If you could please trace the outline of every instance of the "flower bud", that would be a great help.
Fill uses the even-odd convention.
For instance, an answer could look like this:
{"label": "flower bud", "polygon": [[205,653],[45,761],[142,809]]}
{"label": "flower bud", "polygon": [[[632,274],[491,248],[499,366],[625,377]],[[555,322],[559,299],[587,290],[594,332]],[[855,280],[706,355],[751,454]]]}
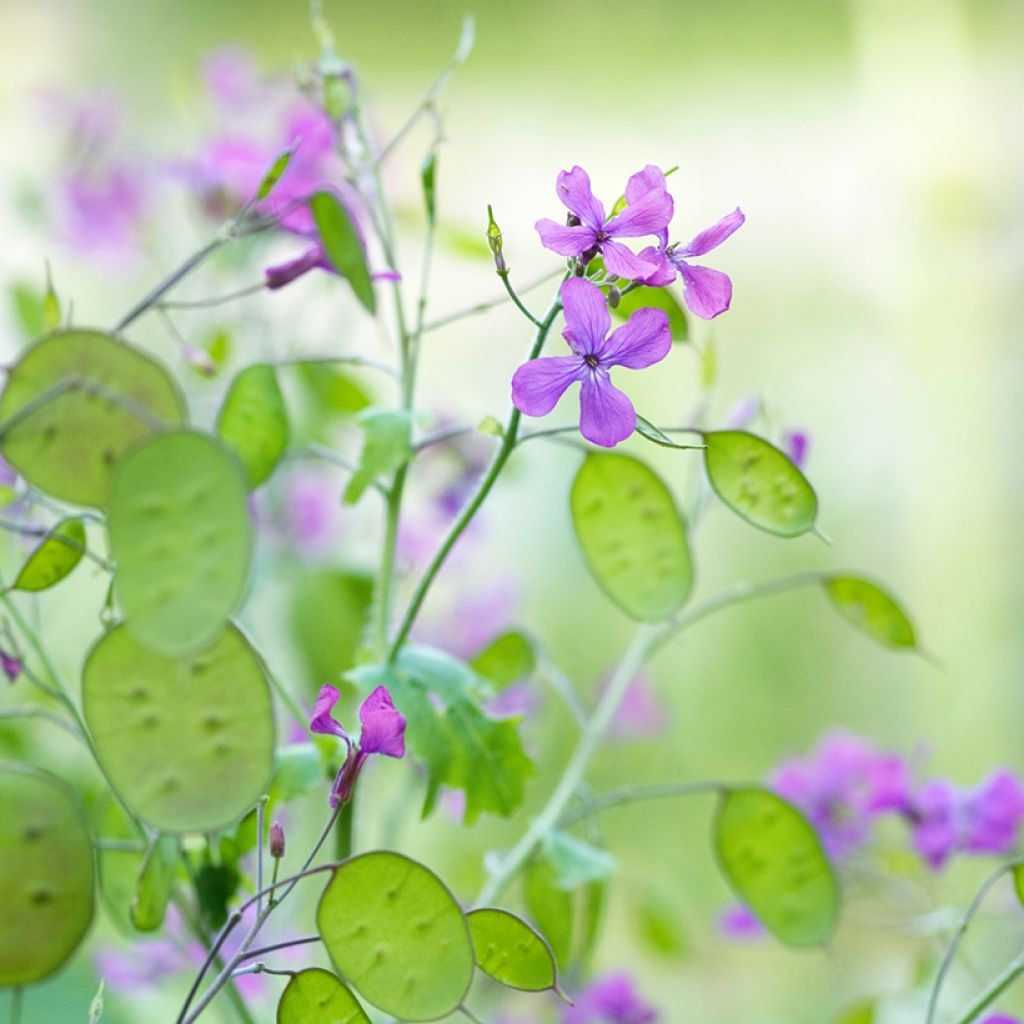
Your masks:
{"label": "flower bud", "polygon": [[18,678],[23,670],[23,666],[21,660],[12,654],[7,653],[6,651],[0,650],[0,669],[7,678],[9,682],[14,683]]}
{"label": "flower bud", "polygon": [[270,856],[276,860],[283,858],[285,851],[285,835],[283,827],[279,821],[276,821],[271,824],[269,831],[269,848]]}
{"label": "flower bud", "polygon": [[621,297],[621,292],[616,286],[612,285],[609,289],[607,298],[608,306],[613,309],[618,307]]}
{"label": "flower bud", "polygon": [[487,208],[488,214],[487,241],[488,246],[494,257],[496,270],[499,275],[506,275],[509,269],[503,257],[503,251],[502,233],[493,216],[492,208],[489,204]]}

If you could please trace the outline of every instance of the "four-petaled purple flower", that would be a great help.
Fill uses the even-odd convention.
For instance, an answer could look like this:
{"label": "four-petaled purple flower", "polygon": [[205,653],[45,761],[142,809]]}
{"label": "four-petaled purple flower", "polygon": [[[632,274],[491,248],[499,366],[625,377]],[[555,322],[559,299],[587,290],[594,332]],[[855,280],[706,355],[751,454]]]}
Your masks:
{"label": "four-petaled purple flower", "polygon": [[560,286],[566,324],[563,335],[574,355],[541,358],[530,361],[519,367],[512,380],[512,400],[520,411],[533,417],[549,414],[571,383],[580,382],[580,429],[585,439],[605,447],[612,447],[632,434],[636,424],[636,414],[630,399],[611,384],[609,369],[616,365],[638,370],[658,362],[667,355],[672,345],[668,317],[663,311],[651,308],[638,309],[628,320],[609,335],[611,320],[602,292],[594,284],[579,278],[570,278]]}
{"label": "four-petaled purple flower", "polygon": [[561,225],[550,219],[538,220],[535,225],[544,246],[560,255],[588,260],[599,254],[603,257],[605,267],[611,274],[627,279],[639,279],[657,272],[658,263],[636,255],[615,238],[633,238],[659,234],[665,230],[673,214],[673,200],[664,187],[664,175],[660,188],[640,184],[650,167],[632,176],[626,192],[627,206],[617,215],[607,219],[603,205],[593,194],[589,177],[581,167],[575,165],[571,171],[562,171],[558,176],[556,189],[557,195],[570,212],[569,225]]}
{"label": "four-petaled purple flower", "polygon": [[358,742],[354,742],[345,730],[332,716],[332,710],[339,698],[338,688],[326,683],[320,690],[310,727],[315,732],[336,736],[345,741],[348,755],[333,784],[329,800],[331,807],[338,807],[349,800],[363,763],[370,754],[377,753],[396,758],[402,758],[405,752],[404,735],[407,720],[395,708],[388,690],[383,686],[379,686],[364,700],[358,712],[362,728]]}
{"label": "four-petaled purple flower", "polygon": [[658,1013],[637,994],[628,974],[620,971],[595,980],[586,990],[577,997],[574,1004],[563,1011],[562,1024],[653,1024],[658,1018]]}

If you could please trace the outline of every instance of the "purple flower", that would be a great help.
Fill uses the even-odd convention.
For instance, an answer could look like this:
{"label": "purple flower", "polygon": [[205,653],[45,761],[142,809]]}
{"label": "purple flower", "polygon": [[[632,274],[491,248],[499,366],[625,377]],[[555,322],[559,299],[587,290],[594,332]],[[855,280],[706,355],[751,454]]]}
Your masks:
{"label": "purple flower", "polygon": [[1023,1024],[1018,1018],[1003,1014],[995,1014],[987,1016],[980,1024]]}
{"label": "purple flower", "polygon": [[719,917],[718,924],[719,929],[724,936],[733,941],[747,942],[754,941],[764,938],[767,933],[757,916],[747,906],[740,904],[735,904],[722,912]]}
{"label": "purple flower", "polygon": [[806,463],[810,446],[810,437],[806,432],[798,430],[786,430],[782,438],[782,447],[793,463],[799,468],[803,468]]}
{"label": "purple flower", "polygon": [[659,187],[648,180],[648,172],[658,170],[649,166],[631,177],[626,193],[627,206],[617,215],[607,219],[603,205],[593,194],[589,177],[581,167],[575,165],[571,171],[562,171],[558,176],[556,189],[557,195],[570,212],[569,225],[561,225],[549,219],[538,220],[535,225],[544,246],[560,255],[588,260],[600,253],[609,272],[621,278],[640,279],[657,271],[657,262],[639,257],[615,239],[656,235],[665,230],[673,214],[673,199],[665,190],[663,174]]}
{"label": "purple flower", "polygon": [[660,699],[649,677],[642,672],[631,681],[624,695],[615,718],[608,733],[610,739],[625,740],[650,736],[665,730],[669,722],[669,710]]}
{"label": "purple flower", "polygon": [[653,1024],[658,1018],[658,1013],[637,994],[629,977],[625,972],[617,972],[597,979],[577,997],[574,1005],[565,1009],[562,1016],[562,1024]]}
{"label": "purple flower", "polygon": [[0,649],[0,669],[7,678],[9,682],[14,683],[22,673],[23,669],[23,664],[21,660],[14,655]]}
{"label": "purple flower", "polygon": [[310,725],[312,731],[339,737],[346,743],[347,756],[333,784],[329,800],[331,806],[336,807],[347,802],[351,797],[354,786],[364,762],[370,754],[377,753],[396,758],[402,758],[405,752],[404,735],[406,720],[395,708],[388,691],[384,686],[377,687],[364,701],[358,711],[362,728],[358,742],[354,743],[345,730],[333,717],[332,710],[340,695],[338,689],[326,683],[320,690]]}
{"label": "purple flower", "polygon": [[905,809],[909,802],[909,780],[906,764],[896,755],[878,752],[858,737],[845,733],[831,733],[823,739],[811,757],[786,761],[777,769],[771,781],[772,789],[802,809],[817,831],[828,854],[837,859],[854,852],[867,842],[873,819],[883,812]]}
{"label": "purple flower", "polygon": [[594,284],[579,278],[570,278],[561,287],[566,326],[562,333],[574,355],[538,358],[519,366],[512,380],[512,400],[520,411],[531,416],[546,416],[571,384],[580,382],[580,429],[585,439],[605,447],[612,447],[631,435],[636,425],[636,413],[628,397],[612,385],[609,374],[610,367],[645,368],[663,359],[672,347],[668,316],[661,310],[646,308],[635,311],[627,322],[608,335],[611,323],[603,294]]}

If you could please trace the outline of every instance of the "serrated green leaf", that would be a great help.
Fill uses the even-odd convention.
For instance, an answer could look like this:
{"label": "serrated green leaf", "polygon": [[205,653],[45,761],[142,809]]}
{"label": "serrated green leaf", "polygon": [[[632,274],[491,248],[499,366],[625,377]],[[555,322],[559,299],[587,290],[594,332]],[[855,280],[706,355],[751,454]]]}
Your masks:
{"label": "serrated green leaf", "polygon": [[344,501],[348,504],[356,503],[368,487],[381,476],[395,471],[411,457],[410,441],[411,427],[411,414],[407,412],[382,409],[366,409],[358,415],[357,420],[364,432],[364,442],[358,470],[354,473],[344,493]]}
{"label": "serrated green leaf", "polygon": [[144,859],[136,884],[130,908],[131,919],[136,929],[143,932],[157,931],[163,923],[173,887],[179,860],[179,842],[176,836],[158,836],[151,844]]}
{"label": "serrated green leaf", "polygon": [[92,921],[94,910],[94,856],[91,838],[79,800],[69,786],[53,776],[19,764],[5,763],[0,764],[0,903],[4,925],[0,930],[0,987],[16,987],[37,982],[56,972],[79,946]]}
{"label": "serrated green leaf", "polygon": [[710,483],[723,502],[741,517],[756,527],[779,536],[794,537],[813,529],[817,513],[817,498],[813,489],[797,466],[781,451],[764,439],[745,431],[717,431],[704,434],[707,447],[704,454],[705,465]]}
{"label": "serrated green leaf", "polygon": [[838,881],[815,830],[795,807],[765,788],[751,787],[724,790],[720,799],[713,828],[714,847],[719,866],[736,895],[781,942],[794,947],[817,946],[827,939],[837,919],[840,897]]}
{"label": "serrated green leaf", "polygon": [[533,645],[526,635],[518,631],[509,631],[498,636],[474,656],[469,663],[469,667],[478,675],[491,682],[499,690],[519,681],[533,673],[536,667],[536,656]]}
{"label": "serrated green leaf", "polygon": [[559,969],[565,971],[569,966],[572,949],[575,909],[574,896],[556,886],[554,870],[545,859],[539,858],[531,862],[524,873],[524,897],[528,912],[541,933],[545,936],[554,955]]}
{"label": "serrated green leaf", "polygon": [[660,446],[678,449],[691,450],[697,450],[705,448],[703,444],[693,445],[684,444],[674,441],[660,429],[644,417],[637,415],[636,432],[647,439]]}
{"label": "serrated green leaf", "polygon": [[289,438],[289,423],[284,400],[274,368],[265,364],[253,364],[241,371],[232,381],[220,410],[217,425],[217,433],[235,451],[246,470],[251,488],[257,488],[270,477],[287,449]]}
{"label": "serrated green leaf", "polygon": [[534,992],[554,989],[557,984],[557,968],[554,956],[544,937],[525,921],[505,909],[482,908],[470,912],[467,916],[478,968],[504,985],[514,989]]}
{"label": "serrated green leaf", "polygon": [[544,838],[544,856],[554,873],[554,884],[563,890],[572,891],[587,883],[606,880],[617,868],[617,860],[606,851],[566,833],[554,829]]}
{"label": "serrated green leaf", "polygon": [[171,657],[200,649],[220,633],[227,619],[241,601],[247,581],[253,546],[245,473],[235,456],[215,437],[191,431],[164,433],[138,447],[124,459],[113,481],[108,521],[111,549],[116,562],[115,594],[126,616],[129,629],[149,648]]}
{"label": "serrated green leaf", "polygon": [[279,153],[265,174],[260,184],[255,197],[258,202],[267,198],[280,180],[287,168],[295,152],[295,146],[286,149]]}
{"label": "serrated green leaf", "polygon": [[373,284],[367,265],[363,245],[357,230],[346,208],[332,192],[321,191],[313,194],[310,200],[310,208],[327,257],[337,272],[348,281],[361,304],[373,315],[376,311],[376,302]]}
{"label": "serrated green leaf", "polygon": [[384,1012],[407,1021],[430,1021],[452,1012],[463,1002],[472,979],[474,966],[473,945],[463,912],[447,887],[432,871],[411,859],[395,852],[377,851],[352,858],[335,871],[322,896],[317,911],[317,928],[333,964],[366,1000]]}
{"label": "serrated green leaf", "polygon": [[574,481],[570,500],[574,529],[589,570],[606,594],[627,614],[640,621],[662,621],[683,606],[692,589],[693,573],[685,524],[667,487],[649,467],[632,457],[615,453],[594,453],[587,456]]}
{"label": "serrated green leaf", "polygon": [[915,648],[917,644],[916,632],[913,624],[900,604],[887,592],[874,582],[855,576],[832,576],[823,580],[823,586],[831,602],[841,616],[883,645],[895,648]]}
{"label": "serrated green leaf", "polygon": [[352,993],[337,976],[321,968],[309,968],[296,973],[291,979],[282,993],[277,1009],[276,1024],[370,1024],[370,1020]]}
{"label": "serrated green leaf", "polygon": [[71,330],[51,334],[32,345],[12,368],[0,402],[0,447],[6,460],[32,484],[52,496],[77,504],[106,507],[113,473],[125,453],[156,430],[180,425],[185,419],[185,405],[173,378],[153,358],[109,335],[97,331]]}
{"label": "serrated green leaf", "polygon": [[86,549],[86,534],[83,519],[70,517],[55,525],[39,545],[30,555],[19,572],[11,589],[34,592],[41,591],[53,586],[68,576],[80,562]]}
{"label": "serrated green leaf", "polygon": [[427,768],[427,787],[423,815],[430,814],[442,784],[465,791],[466,798],[464,820],[468,825],[483,811],[508,816],[517,809],[523,800],[525,779],[533,772],[533,764],[523,749],[515,719],[492,720],[481,709],[479,701],[491,688],[470,668],[447,653],[420,645],[405,646],[394,663],[384,665],[360,666],[348,676],[367,692],[379,685],[386,685],[399,711],[407,717],[406,740],[415,758]]}
{"label": "serrated green leaf", "polygon": [[[82,674],[82,706],[100,765],[112,787],[142,820],[161,830],[174,833],[211,830],[232,823],[253,806],[264,791],[272,771],[275,737],[268,678],[259,656],[236,627],[229,625],[208,647],[196,654],[171,659],[144,648],[122,624],[109,632],[90,650]],[[230,780],[230,785],[211,785],[216,779]]]}

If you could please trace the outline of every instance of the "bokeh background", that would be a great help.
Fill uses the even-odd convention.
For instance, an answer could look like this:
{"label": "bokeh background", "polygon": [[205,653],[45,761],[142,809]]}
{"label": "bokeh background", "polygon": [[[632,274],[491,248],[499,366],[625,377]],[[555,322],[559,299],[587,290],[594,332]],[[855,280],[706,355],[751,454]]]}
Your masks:
{"label": "bokeh background", "polygon": [[[477,16],[477,49],[444,93],[439,213],[457,233],[480,233],[493,203],[516,281],[552,268],[531,226],[539,216],[559,216],[553,185],[558,170],[581,163],[609,204],[643,163],[675,164],[676,236],[687,237],[739,204],[748,222],[709,262],[733,276],[734,308],[631,385],[639,410],[656,422],[682,422],[700,401],[698,351],[714,343],[719,367],[709,421],[721,423],[744,396],[762,397],[771,429],[803,428],[813,440],[807,471],[821,498],[821,526],[831,539],[775,540],[718,511],[704,517],[697,546],[701,593],[802,568],[853,567],[886,581],[912,610],[931,660],[885,652],[838,623],[817,593],[801,591],[733,609],[705,622],[662,654],[651,672],[670,727],[611,749],[593,775],[595,788],[672,778],[761,779],[784,755],[805,750],[838,725],[916,757],[927,769],[970,784],[999,764],[1024,772],[1022,495],[1024,259],[1024,6],[1017,0],[680,0],[658,2],[328,2],[326,8],[344,55],[355,63],[384,136],[399,125],[453,51],[464,12]],[[53,99],[108,89],[122,97],[130,146],[170,162],[209,130],[199,66],[209,50],[233,42],[249,48],[266,71],[282,72],[317,53],[304,2],[286,0],[210,3],[197,0],[0,0],[0,271],[5,280],[39,279],[45,257],[80,322],[108,323],[209,234],[197,217],[178,216],[181,187],[166,185],[167,214],[128,265],[82,259],[47,219],[47,191],[66,157]],[[861,996],[907,994],[943,936],[908,938],[900,922],[915,915],[859,889],[832,951],[797,955],[765,943],[736,946],[715,932],[715,916],[729,896],[714,871],[706,837],[710,806],[700,799],[608,814],[608,842],[623,866],[596,965],[629,968],[667,1021],[819,1023]],[[528,447],[488,509],[481,546],[458,582],[464,587],[508,587],[518,615],[586,694],[596,692],[630,629],[589,580],[574,546],[565,497],[579,454],[562,446]],[[460,421],[504,414],[509,377],[527,342],[522,322],[506,309],[430,334],[424,356],[424,406]],[[253,352],[384,345],[325,278],[255,302],[240,334]],[[511,842],[515,825],[486,821],[465,842],[447,819],[405,827],[404,839],[474,890],[482,850]],[[430,307],[438,316],[496,292],[489,262],[442,245]],[[404,272],[416,274],[424,129],[411,136],[387,171],[402,214]],[[533,739],[543,767],[530,792],[538,801],[564,753],[565,723],[553,709]],[[927,883],[938,905],[962,906],[989,866],[966,863]],[[87,955],[31,1004],[39,1014],[95,984]],[[980,978],[1024,935],[1024,919],[1000,916],[998,942],[974,950]],[[218,293],[251,281],[236,264],[219,262],[191,294]],[[70,673],[95,626],[94,618],[58,641]],[[654,462],[686,494],[686,453],[655,453]],[[286,647],[270,598],[249,611]],[[673,934],[652,943],[651,907],[666,910]],[[913,1019],[920,991],[889,1007],[894,1020]],[[355,513],[343,536],[370,537],[375,523]],[[76,609],[55,595],[43,611],[63,623]],[[155,349],[174,355],[158,325],[138,332]],[[111,997],[109,1021],[135,1020],[131,1006]],[[5,353],[17,339],[0,307]]]}

